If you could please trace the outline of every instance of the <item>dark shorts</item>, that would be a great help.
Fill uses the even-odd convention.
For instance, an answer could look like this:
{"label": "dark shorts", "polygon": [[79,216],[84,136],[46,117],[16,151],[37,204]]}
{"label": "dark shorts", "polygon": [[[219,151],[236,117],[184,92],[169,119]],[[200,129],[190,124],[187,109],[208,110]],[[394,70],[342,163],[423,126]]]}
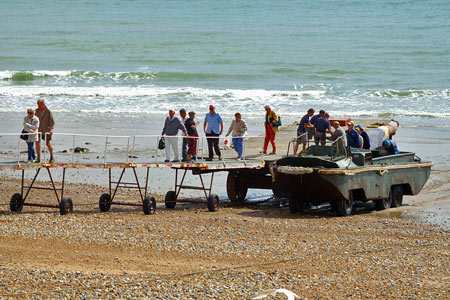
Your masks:
{"label": "dark shorts", "polygon": [[319,143],[320,141],[321,145],[325,145],[326,143],[326,133],[324,132],[320,132],[316,131],[314,137],[315,142],[318,143]]}
{"label": "dark shorts", "polygon": [[301,132],[297,131],[297,143],[303,143],[305,145],[307,144],[308,138],[308,133]]}
{"label": "dark shorts", "polygon": [[47,135],[47,141],[51,141],[52,139],[52,135],[50,134],[45,135],[45,133],[42,133],[42,138],[45,142],[46,138]]}

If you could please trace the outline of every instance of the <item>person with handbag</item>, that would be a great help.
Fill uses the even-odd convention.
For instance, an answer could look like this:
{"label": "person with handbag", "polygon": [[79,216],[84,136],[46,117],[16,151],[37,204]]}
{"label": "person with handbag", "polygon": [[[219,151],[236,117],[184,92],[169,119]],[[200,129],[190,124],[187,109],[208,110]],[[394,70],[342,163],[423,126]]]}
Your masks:
{"label": "person with handbag", "polygon": [[275,138],[276,134],[279,130],[278,119],[278,115],[273,111],[269,105],[265,105],[264,107],[266,111],[265,118],[265,138],[262,153],[267,154],[267,150],[269,142],[271,143],[272,147],[272,152],[269,154],[272,155],[276,154],[276,149]]}
{"label": "person with handbag", "polygon": [[37,162],[36,159],[36,155],[34,149],[34,144],[37,140],[38,135],[38,131],[40,123],[39,119],[36,115],[35,117],[34,111],[32,108],[28,108],[27,111],[27,116],[24,117],[24,121],[23,124],[24,128],[22,132],[25,133],[33,133],[27,135],[26,141],[28,148],[28,162]]}
{"label": "person with handbag", "polygon": [[174,160],[171,162],[179,162],[178,141],[178,130],[182,130],[183,133],[186,137],[187,133],[185,126],[175,115],[175,111],[171,109],[169,112],[169,116],[166,118],[163,130],[162,129],[162,134],[165,138],[166,146],[165,144],[166,153],[166,157],[165,162],[170,162],[170,147],[171,145],[174,153]]}

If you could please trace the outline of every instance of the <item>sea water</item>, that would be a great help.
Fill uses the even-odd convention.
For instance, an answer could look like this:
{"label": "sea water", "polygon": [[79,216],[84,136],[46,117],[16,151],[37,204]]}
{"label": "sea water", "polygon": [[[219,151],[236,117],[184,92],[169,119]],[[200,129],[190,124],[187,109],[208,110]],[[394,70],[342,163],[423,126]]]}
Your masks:
{"label": "sea water", "polygon": [[186,1],[142,1],[28,1],[2,1],[0,12],[0,118],[8,123],[0,132],[19,132],[27,107],[35,107],[37,98],[43,98],[54,114],[57,122],[56,131],[86,133],[93,132],[109,134],[126,131],[130,134],[159,134],[168,109],[184,109],[197,111],[198,120],[202,120],[210,104],[214,104],[228,125],[235,112],[240,112],[250,125],[250,133],[263,133],[264,105],[271,105],[287,124],[297,119],[310,107],[327,110],[332,117],[355,118],[397,119],[405,127],[448,128],[450,123],[450,4],[449,0],[411,1],[380,0],[358,1],[349,0],[285,1]]}

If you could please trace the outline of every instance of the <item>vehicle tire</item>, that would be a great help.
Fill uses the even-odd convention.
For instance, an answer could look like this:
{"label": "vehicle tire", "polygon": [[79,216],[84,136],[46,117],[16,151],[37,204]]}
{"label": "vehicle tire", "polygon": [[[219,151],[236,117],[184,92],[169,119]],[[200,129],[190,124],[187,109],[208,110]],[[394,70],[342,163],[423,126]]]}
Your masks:
{"label": "vehicle tire", "polygon": [[175,191],[168,191],[165,196],[165,204],[166,208],[170,209],[174,209],[176,205],[176,195]]}
{"label": "vehicle tire", "polygon": [[288,198],[289,209],[291,213],[300,213],[304,211],[305,207],[305,202],[304,198],[300,197],[293,197],[293,196]]}
{"label": "vehicle tire", "polygon": [[218,195],[214,194],[212,194],[208,197],[207,202],[208,210],[212,212],[214,212],[218,211],[219,203],[219,199]]}
{"label": "vehicle tire", "polygon": [[227,178],[227,195],[231,202],[243,202],[245,199],[246,195],[248,191],[248,187],[239,181],[239,177],[236,173],[232,172],[229,172]]}
{"label": "vehicle tire", "polygon": [[343,198],[341,198],[337,199],[335,203],[336,207],[336,211],[339,216],[347,216],[351,215],[353,207],[353,194],[351,191],[349,194],[349,199]]}
{"label": "vehicle tire", "polygon": [[60,213],[61,215],[65,215],[73,211],[73,203],[71,199],[72,198],[63,198],[60,204]]}
{"label": "vehicle tire", "polygon": [[400,207],[402,206],[403,196],[403,191],[402,187],[397,185],[398,186],[393,186],[391,189],[390,195],[391,201],[391,207]]}
{"label": "vehicle tire", "polygon": [[102,194],[99,200],[99,209],[103,212],[108,212],[110,209],[112,203],[110,194],[106,193]]}
{"label": "vehicle tire", "polygon": [[391,207],[391,197],[389,196],[390,197],[380,199],[378,200],[374,200],[375,204],[376,210],[380,211],[381,210],[387,209]]}
{"label": "vehicle tire", "polygon": [[16,212],[21,212],[23,207],[23,199],[21,194],[19,193],[14,193],[10,200],[10,210]]}
{"label": "vehicle tire", "polygon": [[155,214],[156,210],[156,201],[154,197],[147,196],[144,198],[143,205],[143,211],[145,215]]}

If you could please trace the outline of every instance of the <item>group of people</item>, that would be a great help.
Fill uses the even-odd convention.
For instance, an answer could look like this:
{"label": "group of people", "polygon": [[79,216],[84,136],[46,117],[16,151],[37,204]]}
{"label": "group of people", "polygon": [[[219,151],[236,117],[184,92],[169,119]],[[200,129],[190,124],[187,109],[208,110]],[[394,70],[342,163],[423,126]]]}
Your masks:
{"label": "group of people", "polygon": [[[49,162],[54,163],[53,150],[51,143],[50,143],[52,136],[55,123],[52,112],[47,108],[43,99],[39,99],[37,102],[37,109],[29,108],[27,110],[27,116],[24,117],[24,123],[23,121],[24,130],[27,134],[27,138],[26,141],[28,149],[28,162],[40,162],[40,147],[41,139],[46,140],[46,145],[48,149],[50,154],[50,158]],[[34,150],[34,144],[36,144],[36,153]],[[39,132],[43,133],[39,136]]]}
{"label": "group of people", "polygon": [[[372,146],[370,140],[370,135],[365,131],[361,125],[357,125],[352,121],[347,123],[348,128],[345,132],[338,121],[333,121],[332,127],[333,125],[334,130],[331,129],[331,125],[329,119],[329,114],[323,110],[320,110],[318,114],[314,114],[315,110],[311,107],[304,116],[300,119],[300,123],[297,130],[297,142],[294,148],[294,156],[297,156],[298,146],[302,143],[302,151],[305,152],[307,145],[309,139],[314,138],[315,145],[325,145],[327,137],[326,134],[329,133],[332,141],[338,140],[342,146],[346,146],[364,149],[370,150]],[[392,139],[385,139],[380,146],[382,147],[382,153],[387,155],[398,154],[399,152],[397,145]]]}
{"label": "group of people", "polygon": [[[170,162],[171,147],[174,154],[174,158],[171,162],[179,162],[178,143],[178,132],[181,130],[184,136],[182,144],[182,161],[185,162],[196,160],[199,135],[197,129],[200,122],[195,120],[196,114],[193,110],[187,114],[185,109],[179,110],[180,118],[176,117],[174,110],[169,110],[169,116],[166,118],[162,132],[166,142],[166,157],[165,162]],[[207,161],[212,161],[214,157],[214,151],[220,161],[222,159],[222,154],[219,145],[220,134],[221,136],[224,128],[222,117],[216,111],[214,105],[209,105],[209,112],[205,116],[203,124],[203,129],[207,138],[208,150],[208,156]],[[243,155],[243,137],[247,130],[247,124],[242,118],[241,114],[237,112],[225,136],[228,137],[231,133],[233,147],[237,153],[236,160],[241,160]]]}
{"label": "group of people", "polygon": [[[371,137],[360,125],[355,125],[353,121],[348,122],[348,129],[344,131],[339,122],[335,120],[332,125],[333,131],[329,120],[330,115],[322,109],[316,115],[314,109],[310,108],[300,121],[297,131],[297,142],[294,148],[294,156],[297,155],[299,145],[302,144],[302,151],[306,152],[307,142],[313,138],[316,145],[326,145],[327,133],[333,141],[338,140],[342,146],[348,146],[356,148],[371,149]],[[175,111],[171,109],[165,121],[162,133],[166,143],[166,157],[165,162],[179,162],[178,135],[180,130],[183,134],[181,151],[183,163],[197,160],[197,151],[199,136],[197,128],[200,122],[196,120],[196,113],[191,110],[188,114],[184,108],[179,111],[180,118],[175,116]],[[40,139],[45,140],[50,154],[50,163],[54,162],[53,149],[50,143],[55,123],[52,112],[47,107],[43,99],[38,99],[36,109],[29,108],[23,122],[24,130],[28,135],[26,140],[28,148],[28,162],[40,162]],[[205,116],[203,124],[203,130],[206,136],[208,147],[208,156],[207,161],[212,161],[215,153],[220,161],[223,158],[219,145],[219,140],[224,128],[222,117],[217,113],[214,105],[209,105],[209,111]],[[280,118],[270,106],[265,105],[265,138],[262,153],[267,154],[268,144],[272,144],[272,151],[268,154],[276,154],[275,136],[281,125]],[[239,112],[236,112],[225,137],[231,134],[233,147],[237,154],[236,160],[241,160],[243,155],[243,138],[249,128]],[[399,153],[397,145],[392,139],[384,139],[381,146],[385,154],[395,154]],[[170,158],[172,148],[174,159]],[[36,154],[34,150],[34,144],[36,144]],[[41,132],[41,137],[37,134]]]}

